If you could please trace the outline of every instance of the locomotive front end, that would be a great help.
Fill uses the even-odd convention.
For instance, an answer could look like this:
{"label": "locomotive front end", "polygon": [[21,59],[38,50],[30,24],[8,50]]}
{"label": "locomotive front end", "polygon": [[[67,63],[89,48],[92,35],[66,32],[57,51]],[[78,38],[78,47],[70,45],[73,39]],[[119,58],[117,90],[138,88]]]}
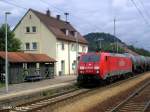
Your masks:
{"label": "locomotive front end", "polygon": [[88,53],[83,55],[82,55],[79,61],[78,70],[78,79],[77,81],[81,83],[81,82],[84,83],[92,83],[96,81],[99,81],[100,79],[99,75],[100,73],[100,54],[96,53]]}

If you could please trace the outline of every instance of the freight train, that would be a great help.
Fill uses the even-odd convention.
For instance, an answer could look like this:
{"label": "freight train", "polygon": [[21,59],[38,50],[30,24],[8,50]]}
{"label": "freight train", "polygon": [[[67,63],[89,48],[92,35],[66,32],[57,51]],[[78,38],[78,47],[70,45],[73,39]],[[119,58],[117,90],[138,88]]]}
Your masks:
{"label": "freight train", "polygon": [[130,74],[142,72],[150,70],[150,57],[139,56],[135,56],[127,53],[123,54],[100,52],[102,53],[90,53],[82,54],[79,60],[78,67],[78,76],[77,81],[80,83],[90,83],[91,81],[95,82],[99,82],[107,80],[107,81],[111,81],[119,78],[120,77],[128,77],[129,75]]}

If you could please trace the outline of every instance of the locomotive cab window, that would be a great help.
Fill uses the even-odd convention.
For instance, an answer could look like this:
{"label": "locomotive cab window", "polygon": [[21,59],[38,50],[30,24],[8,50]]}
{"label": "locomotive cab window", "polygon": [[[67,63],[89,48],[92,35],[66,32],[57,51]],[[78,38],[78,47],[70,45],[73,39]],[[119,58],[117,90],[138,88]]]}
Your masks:
{"label": "locomotive cab window", "polygon": [[100,56],[98,55],[84,55],[83,57],[82,55],[81,61],[84,62],[98,62],[100,60]]}

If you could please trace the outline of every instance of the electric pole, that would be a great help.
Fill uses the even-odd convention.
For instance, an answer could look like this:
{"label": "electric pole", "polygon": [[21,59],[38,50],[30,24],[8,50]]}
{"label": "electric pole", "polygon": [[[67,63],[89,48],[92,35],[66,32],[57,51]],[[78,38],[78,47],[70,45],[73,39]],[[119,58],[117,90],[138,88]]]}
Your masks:
{"label": "electric pole", "polygon": [[104,40],[105,39],[101,38],[99,40],[98,38],[99,44],[99,48],[102,49],[102,42],[100,42]]}
{"label": "electric pole", "polygon": [[116,32],[115,29],[116,31],[115,26],[116,19],[114,17],[114,53],[115,51],[115,37],[116,33],[115,35]]}
{"label": "electric pole", "polygon": [[115,52],[115,48],[116,46],[116,51],[118,54],[118,41],[119,40],[115,39],[116,35],[116,18],[114,18],[114,50]]}

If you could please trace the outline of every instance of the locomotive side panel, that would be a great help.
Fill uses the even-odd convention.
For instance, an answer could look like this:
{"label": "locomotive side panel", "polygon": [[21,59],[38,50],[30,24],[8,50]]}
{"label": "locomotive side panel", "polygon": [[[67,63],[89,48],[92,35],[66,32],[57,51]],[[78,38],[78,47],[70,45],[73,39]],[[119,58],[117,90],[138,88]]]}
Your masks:
{"label": "locomotive side panel", "polygon": [[132,63],[130,59],[126,57],[120,57],[112,56],[109,56],[105,57],[107,69],[106,68],[104,75],[105,73],[105,79],[107,77],[111,77],[117,75],[125,74],[131,72],[132,72]]}

